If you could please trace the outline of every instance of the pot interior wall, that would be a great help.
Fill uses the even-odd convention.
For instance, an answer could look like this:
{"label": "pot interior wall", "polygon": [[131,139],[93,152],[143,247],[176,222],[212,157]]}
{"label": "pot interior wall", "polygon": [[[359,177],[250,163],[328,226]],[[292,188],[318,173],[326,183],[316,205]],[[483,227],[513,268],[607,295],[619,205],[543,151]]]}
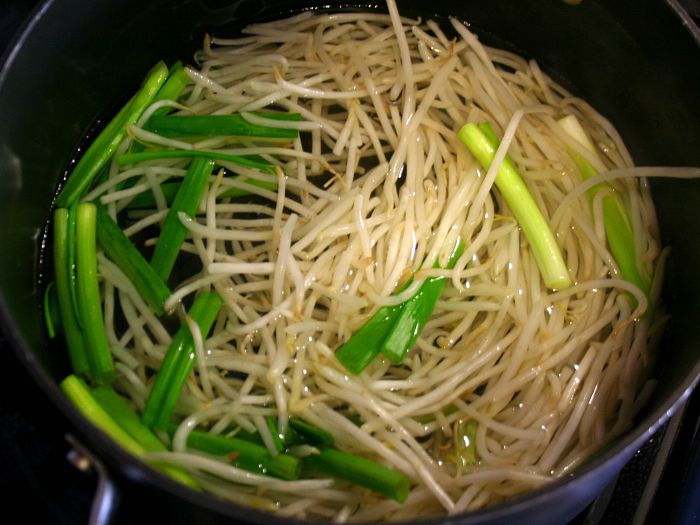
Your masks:
{"label": "pot interior wall", "polygon": [[[50,2],[20,45],[0,80],[0,251],[0,304],[12,339],[26,349],[50,375],[58,378],[66,361],[46,342],[39,310],[39,275],[42,232],[56,187],[83,136],[97,115],[109,115],[118,101],[135,88],[145,72],[159,59],[190,61],[205,31],[230,32],[261,13],[287,13],[309,5],[323,6],[328,2],[292,2],[253,0],[226,2],[215,0],[156,1],[145,3],[132,0],[117,2],[98,1]],[[574,7],[559,0],[500,0],[491,2],[434,0],[430,2],[398,2],[403,15],[453,14],[471,23],[484,40],[537,59],[544,70],[589,101],[619,129],[638,164],[700,165],[700,150],[697,146],[700,114],[700,48],[669,7],[662,2],[626,0],[586,1]],[[662,346],[658,369],[659,385],[646,414],[658,413],[700,369],[700,332],[693,326],[700,317],[700,242],[700,184],[688,181],[655,181],[653,185],[665,243],[673,246],[665,295],[672,318]]]}

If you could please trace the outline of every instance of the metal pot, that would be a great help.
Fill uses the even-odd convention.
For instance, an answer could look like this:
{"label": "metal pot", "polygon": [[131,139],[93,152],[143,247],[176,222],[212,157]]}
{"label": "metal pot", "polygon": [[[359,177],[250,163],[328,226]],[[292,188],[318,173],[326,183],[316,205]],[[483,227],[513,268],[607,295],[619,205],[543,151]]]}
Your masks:
{"label": "metal pot", "polygon": [[[21,362],[25,365],[37,385],[66,418],[87,450],[122,492],[118,501],[111,490],[103,491],[103,518],[107,518],[119,501],[122,516],[138,510],[140,518],[179,523],[300,523],[236,506],[185,488],[132,458],[84,420],[59,392],[57,383],[66,373],[65,359],[47,342],[39,313],[44,229],[55,190],[87,129],[136,86],[145,71],[159,59],[188,61],[205,31],[232,32],[254,18],[290,13],[304,6],[325,6],[330,2],[266,0],[189,0],[167,1],[48,0],[38,8],[0,70],[0,294],[0,324]],[[575,6],[556,0],[495,0],[491,2],[434,0],[429,5],[418,1],[398,1],[403,14],[440,17],[451,13],[469,22],[485,41],[536,59],[554,78],[588,100],[617,126],[639,165],[700,165],[700,34],[674,0],[586,0]],[[656,373],[660,384],[634,428],[569,477],[482,511],[422,523],[487,524],[524,520],[535,523],[564,523],[582,509],[614,476],[647,439],[687,397],[700,376],[700,274],[700,182],[665,180],[652,182],[665,244],[673,246],[664,295],[672,317],[662,343]]]}

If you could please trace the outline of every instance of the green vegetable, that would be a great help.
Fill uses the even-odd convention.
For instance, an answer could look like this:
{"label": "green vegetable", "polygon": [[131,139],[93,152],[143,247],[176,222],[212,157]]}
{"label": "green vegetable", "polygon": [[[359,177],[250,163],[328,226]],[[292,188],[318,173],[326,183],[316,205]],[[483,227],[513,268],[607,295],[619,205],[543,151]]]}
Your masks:
{"label": "green vegetable", "polygon": [[[139,209],[143,208],[147,209],[156,207],[155,199],[151,191],[147,190],[139,194],[129,203],[128,207],[132,209]],[[171,206],[181,185],[180,181],[161,184],[160,188],[165,198],[167,205]],[[218,195],[216,199],[235,198],[250,195],[250,192],[236,188],[229,188]],[[277,191],[277,184],[253,179],[242,178],[243,182],[265,189],[272,191]]]}
{"label": "green vegetable", "polygon": [[[286,454],[271,455],[265,447],[236,437],[226,437],[197,431],[193,431],[188,434],[187,445],[192,448],[212,455],[233,457],[232,463],[239,468],[257,473],[266,474],[286,480],[294,480],[299,478],[303,463],[296,457]],[[176,429],[175,425],[168,425],[167,429],[170,434],[174,434]]]}
{"label": "green vegetable", "polygon": [[54,243],[53,250],[56,288],[61,319],[71,364],[74,373],[81,376],[87,374],[90,368],[88,361],[82,332],[77,320],[73,306],[70,290],[70,278],[68,250],[69,211],[64,208],[59,208],[54,211],[53,227],[54,231]]}
{"label": "green vegetable", "polygon": [[198,207],[208,183],[214,164],[212,160],[201,158],[195,158],[192,162],[175,197],[174,201],[168,212],[160,233],[151,261],[151,265],[157,274],[163,281],[167,281],[188,232],[187,228],[180,222],[179,213],[183,212],[190,217],[196,215]]}
{"label": "green vegetable", "polygon": [[60,387],[63,392],[88,420],[97,427],[108,435],[123,448],[137,457],[142,455],[145,451],[144,447],[140,444],[115,422],[95,400],[92,396],[87,386],[82,380],[72,374],[66,378],[60,383]]}
{"label": "green vegetable", "polygon": [[[187,324],[183,324],[173,338],[157,375],[144,409],[142,416],[142,422],[149,427],[161,429],[166,427],[169,422],[183,388],[195,362],[195,349],[193,337]],[[211,292],[202,292],[196,298],[188,314],[198,326],[203,338],[205,338],[214,322],[222,305],[222,301],[218,294]]]}
{"label": "green vegetable", "polygon": [[[381,353],[388,358],[395,364],[401,363],[419,336],[432,313],[445,285],[445,277],[432,277],[425,280],[415,295],[403,304],[391,330],[384,341],[380,349]],[[460,239],[446,265],[447,269],[452,269],[463,252],[464,246]]]}
{"label": "green vegetable", "polygon": [[163,305],[171,293],[168,287],[107,212],[103,206],[97,204],[97,237],[100,244],[109,258],[115,262],[134,285],[137,290],[158,316],[165,313]]}
{"label": "green vegetable", "polygon": [[[189,81],[189,78],[181,62],[179,61],[172,65],[169,71],[168,76],[165,82],[158,91],[152,102],[153,103],[165,100],[170,100],[177,101],[182,91]],[[132,154],[137,153],[143,150],[145,146],[137,141],[133,141],[130,146],[129,151]],[[168,114],[174,108],[166,106],[156,110],[152,115],[163,115]],[[135,183],[135,179],[130,179],[117,185],[117,189],[129,187]]]}
{"label": "green vegetable", "polygon": [[477,422],[471,418],[464,420],[459,420],[455,425],[453,433],[455,455],[459,466],[464,469],[476,463],[476,440]]}
{"label": "green vegetable", "polygon": [[[152,116],[146,124],[145,129],[166,137],[201,137],[224,136],[238,136],[268,138],[293,139],[298,138],[298,130],[294,129],[269,127],[252,124],[247,121],[239,113],[230,115],[210,115]],[[300,115],[288,113],[260,113],[256,115],[271,120],[290,121],[300,121]]]}
{"label": "green vegetable", "polygon": [[[140,422],[139,417],[126,400],[111,388],[102,386],[92,389],[90,393],[94,399],[107,414],[111,417],[113,421],[135,440],[146,451],[167,451],[166,447],[154,433]],[[186,471],[179,467],[163,463],[153,464],[171,477],[194,489],[200,489],[199,485]]]}
{"label": "green vegetable", "polygon": [[[170,100],[177,101],[183,90],[190,81],[190,80],[180,60],[171,66],[167,79],[158,92],[153,101],[154,103],[165,100]],[[172,110],[172,108],[164,107],[155,111],[152,117],[165,115]]]}
{"label": "green vegetable", "polygon": [[277,418],[273,416],[266,416],[266,423],[271,434],[275,448],[279,452],[283,452],[286,448],[279,431],[277,424]]}
{"label": "green vegetable", "polygon": [[[327,475],[362,486],[401,502],[407,497],[410,486],[409,480],[403,474],[364,457],[345,453],[331,447],[334,440],[331,434],[299,418],[291,418],[285,438],[286,445],[309,444],[318,448],[320,452],[303,458],[303,472],[304,476],[319,475]],[[240,453],[236,461],[241,461],[244,457],[252,460],[249,465],[264,464],[255,454],[248,458],[249,450],[253,451],[261,457],[268,452],[263,446],[259,435],[241,431],[236,434],[236,438],[226,438],[192,431],[188,440],[188,446],[215,455],[223,455],[236,450]],[[279,475],[273,471],[272,464],[266,464],[268,473]],[[272,459],[278,460],[286,455],[280,454]],[[255,470],[245,466],[237,465],[248,470]],[[174,432],[175,427],[171,426],[169,431]],[[295,478],[283,479],[296,479],[299,475],[298,471]]]}
{"label": "green vegetable", "polygon": [[78,201],[102,168],[112,156],[125,136],[127,127],[137,121],[141,114],[151,103],[157,92],[168,76],[168,70],[164,63],[159,62],[148,74],[142,87],[118,113],[92,143],[78,162],[57,199],[56,204],[60,207],[67,207]]}
{"label": "green vegetable", "polygon": [[92,396],[114,421],[138,442],[142,445],[145,450],[152,451],[164,451],[168,449],[151,430],[142,424],[136,413],[123,397],[122,397],[110,387],[102,386],[91,389]]}
{"label": "green vegetable", "polygon": [[256,156],[238,156],[215,151],[203,150],[150,150],[141,152],[124,154],[117,157],[117,162],[120,166],[153,160],[157,160],[165,158],[191,158],[202,157],[215,160],[226,161],[252,168],[255,168],[268,173],[274,173],[274,167],[267,163],[262,161]]}
{"label": "green vegetable", "polygon": [[105,330],[97,271],[96,254],[96,206],[91,203],[82,203],[77,206],[76,229],[76,273],[78,306],[87,357],[90,367],[90,375],[97,384],[110,384],[114,377],[114,368],[110,348]]}
{"label": "green vegetable", "polygon": [[400,364],[422,331],[427,321],[431,315],[444,286],[444,280],[439,278],[435,279],[427,279],[416,294],[403,304],[400,312],[392,328],[381,347],[379,351],[394,364]]}
{"label": "green vegetable", "polygon": [[66,252],[69,292],[72,306],[74,314],[79,326],[81,321],[78,306],[77,290],[76,271],[76,227],[77,209],[78,203],[74,202],[68,209],[68,220],[66,238],[67,254]]}
{"label": "green vegetable", "polygon": [[319,454],[314,454],[304,458],[304,473],[328,475],[365,487],[399,502],[405,501],[410,489],[410,482],[405,475],[361,456],[349,454],[330,448],[321,448]]}
{"label": "green vegetable", "polygon": [[[276,444],[280,451],[292,446],[300,445],[329,446],[333,445],[334,439],[331,434],[297,417],[290,418],[289,423],[283,436],[279,432],[275,416],[267,416],[267,424],[274,437],[276,435],[280,436],[280,442]],[[240,427],[235,427],[235,438],[256,444],[264,447],[265,444],[259,432],[249,432]],[[278,447],[281,443],[282,448]]]}
{"label": "green vegetable", "polygon": [[[592,201],[599,191],[603,191],[607,193],[602,199],[603,216],[604,226],[609,247],[613,257],[618,265],[622,278],[632,283],[641,289],[649,299],[650,282],[641,275],[637,262],[634,234],[623,202],[621,197],[609,183],[599,183],[589,189],[588,194]],[[596,150],[575,116],[569,115],[558,122],[561,128],[574,139],[580,143],[593,154],[597,156]],[[584,180],[598,175],[597,170],[583,156],[572,150],[569,153],[580,172]]]}
{"label": "green vegetable", "polygon": [[403,305],[398,305],[381,307],[376,313],[335,352],[335,356],[344,367],[353,374],[359,374],[371,363],[380,352],[381,345],[392,329]]}
{"label": "green vegetable", "polygon": [[[571,279],[554,235],[525,184],[510,159],[506,156],[500,166],[495,180],[495,184],[515,216],[533,250],[534,255],[544,282],[548,288],[561,289],[571,285]],[[495,155],[498,143],[488,138],[480,128],[473,124],[469,123],[462,127],[459,133],[460,138],[484,169],[488,169]]]}
{"label": "green vegetable", "polygon": [[58,309],[56,292],[54,287],[54,283],[52,280],[46,287],[44,295],[43,306],[44,319],[48,334],[51,339],[55,338],[57,330],[60,330],[60,313]]}
{"label": "green vegetable", "polygon": [[305,441],[303,442],[316,446],[332,446],[334,443],[334,438],[331,434],[299,418],[291,418],[289,422],[290,427]]}
{"label": "green vegetable", "polygon": [[[162,451],[166,450],[165,446],[147,429],[138,423],[137,416],[120,396],[110,389],[102,387],[91,391],[83,381],[75,376],[71,375],[64,379],[60,385],[61,390],[90,422],[111,437],[115,442],[134,456],[139,457],[146,451]],[[156,464],[156,466],[173,478],[197,490],[200,486],[182,469],[168,465]]]}
{"label": "green vegetable", "polygon": [[[335,352],[335,356],[347,370],[354,374],[359,374],[368,366],[381,351],[396,364],[400,363],[415,341],[431,314],[444,285],[443,278],[428,278],[413,297],[401,304],[382,307],[343,345]],[[447,264],[447,268],[453,268],[464,247],[460,239]]]}

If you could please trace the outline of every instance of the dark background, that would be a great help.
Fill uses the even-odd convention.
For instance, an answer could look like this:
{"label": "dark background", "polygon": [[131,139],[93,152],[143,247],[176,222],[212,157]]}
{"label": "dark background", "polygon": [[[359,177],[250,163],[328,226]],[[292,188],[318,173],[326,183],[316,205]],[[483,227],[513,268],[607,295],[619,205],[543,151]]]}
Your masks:
{"label": "dark background", "polygon": [[[34,383],[14,354],[0,330],[0,354],[2,361],[3,378],[0,382],[0,499],[4,523],[55,524],[75,525],[87,523],[94,480],[71,466],[66,459],[68,447],[64,436],[68,425]],[[37,3],[37,0],[0,0],[0,55],[7,53],[16,33]]]}
{"label": "dark background", "polygon": [[[87,523],[95,479],[91,474],[78,471],[65,459],[70,449],[65,437],[69,425],[40,391],[11,350],[0,331],[0,354],[2,361],[3,378],[0,382],[0,499],[4,523],[42,523],[74,525]],[[700,523],[700,470],[698,463],[698,431],[700,408],[700,393],[696,393],[682,416],[675,418],[654,435],[623,471],[614,486],[609,487],[599,499],[575,520],[576,525],[644,523],[635,514],[640,507],[649,508],[647,523],[684,524]],[[15,34],[37,3],[37,0],[0,0],[0,53],[7,52]],[[696,19],[700,18],[700,0],[688,0],[681,2]],[[137,523],[138,519],[130,519],[128,523]]]}

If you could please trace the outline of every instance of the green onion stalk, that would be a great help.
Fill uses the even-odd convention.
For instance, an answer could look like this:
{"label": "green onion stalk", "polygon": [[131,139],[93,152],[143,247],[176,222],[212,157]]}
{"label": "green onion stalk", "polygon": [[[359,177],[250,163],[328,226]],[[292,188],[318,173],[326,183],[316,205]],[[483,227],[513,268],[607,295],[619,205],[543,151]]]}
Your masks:
{"label": "green onion stalk", "polygon": [[[571,286],[571,278],[558,245],[549,225],[511,160],[506,156],[498,169],[495,180],[495,184],[513,213],[524,233],[533,251],[541,275],[546,286],[552,289],[562,289]],[[479,126],[468,122],[459,132],[459,137],[484,169],[489,169],[499,146],[494,138],[495,134],[487,122]]]}
{"label": "green onion stalk", "polygon": [[[608,183],[598,183],[588,190],[589,199],[593,200],[599,192],[605,192],[602,198],[603,218],[604,226],[609,247],[612,255],[619,268],[622,278],[630,282],[642,290],[650,301],[650,282],[648,278],[643,277],[638,265],[634,233],[623,201],[619,193]],[[590,139],[574,115],[568,115],[558,121],[559,126],[572,138],[581,144],[589,152],[600,160],[595,148]],[[585,157],[574,150],[570,150],[569,154],[576,165],[584,180],[600,174]],[[652,310],[650,302],[648,312]]]}
{"label": "green onion stalk", "polygon": [[117,114],[91,144],[78,162],[57,198],[56,203],[58,207],[67,207],[78,201],[88,188],[94,179],[114,154],[126,135],[126,130],[128,126],[136,122],[146,108],[150,105],[168,76],[168,68],[163,62],[159,62],[148,74],[141,88]]}

